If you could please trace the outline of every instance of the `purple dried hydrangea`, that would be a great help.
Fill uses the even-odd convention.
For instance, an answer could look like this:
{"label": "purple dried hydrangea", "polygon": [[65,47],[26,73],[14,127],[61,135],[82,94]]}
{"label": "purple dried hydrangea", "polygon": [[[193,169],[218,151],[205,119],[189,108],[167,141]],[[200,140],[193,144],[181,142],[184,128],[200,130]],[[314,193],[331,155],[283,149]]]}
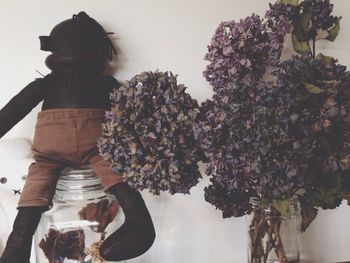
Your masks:
{"label": "purple dried hydrangea", "polygon": [[297,21],[299,19],[300,7],[299,5],[295,5],[283,3],[279,1],[275,3],[274,4],[270,3],[269,8],[266,12],[265,17],[267,19],[267,23],[268,27],[272,29],[275,33],[279,33],[285,35],[291,32],[293,28],[292,23],[293,22]]}
{"label": "purple dried hydrangea", "polygon": [[[221,23],[213,37],[205,59],[210,62],[203,74],[214,88],[213,98],[202,103],[198,124],[195,129],[195,135],[208,160],[207,175],[211,176],[211,185],[205,189],[205,199],[222,211],[224,217],[239,216],[251,212],[249,198],[256,197],[268,200],[289,198],[302,188],[307,192],[303,197],[303,204],[308,204],[314,214],[315,207],[332,208],[340,204],[342,199],[350,200],[350,172],[349,127],[349,75],[344,66],[339,65],[332,59],[321,54],[316,58],[315,45],[309,44],[319,38],[334,41],[338,34],[340,17],[331,16],[333,5],[327,0],[310,0],[298,1],[281,0],[271,5],[263,20],[254,15],[237,23],[233,21]],[[280,58],[285,38],[288,33],[292,33],[292,43],[296,52],[307,55],[293,58],[280,64]],[[274,82],[263,81],[266,72],[273,72]]]}
{"label": "purple dried hydrangea", "polygon": [[274,49],[281,52],[274,52],[275,57],[275,61],[278,61],[283,47],[284,40],[287,34],[292,32],[293,28],[293,22],[297,21],[299,17],[300,9],[299,5],[286,4],[281,2],[277,2],[274,4],[269,3],[269,8],[266,13],[265,16],[267,27],[270,31],[271,44]]}
{"label": "purple dried hydrangea", "polygon": [[[240,216],[251,211],[249,197],[260,197],[268,199],[282,199],[292,197],[297,189],[301,188],[304,183],[304,175],[307,168],[306,162],[308,158],[301,142],[290,134],[288,123],[290,117],[289,104],[282,100],[272,83],[261,81],[231,83],[225,89],[213,95],[213,99],[202,103],[198,124],[195,129],[195,134],[209,162],[206,172],[211,178],[212,185],[205,189],[206,195],[206,200],[222,210],[224,217],[233,216]],[[223,198],[223,194],[226,190],[227,198]]]}
{"label": "purple dried hydrangea", "polygon": [[339,18],[330,14],[333,12],[333,4],[331,4],[329,0],[305,0],[300,3],[301,15],[312,12],[310,27],[307,33],[307,40],[315,39],[318,33],[317,30],[323,30],[325,31],[330,29],[335,26]]}
{"label": "purple dried hydrangea", "polygon": [[237,22],[233,21],[223,22],[220,24],[212,38],[211,43],[208,47],[208,52],[205,57],[209,62],[203,74],[207,80],[211,83],[215,91],[225,87],[230,81],[235,80],[251,79],[256,80],[262,77],[265,73],[268,65],[276,64],[281,52],[283,40],[275,34],[271,35],[264,21],[257,15],[253,15]]}
{"label": "purple dried hydrangea", "polygon": [[[345,66],[339,65],[335,59],[316,53],[315,42],[320,39],[325,39],[333,42],[339,33],[341,17],[332,16],[333,6],[329,0],[280,0],[275,4],[270,4],[270,8],[266,13],[264,20],[259,20],[255,15],[239,22],[226,22],[221,24],[214,36],[205,58],[210,61],[204,75],[214,88],[213,98],[203,103],[195,131],[195,135],[205,154],[208,162],[206,174],[211,176],[211,184],[205,190],[205,199],[223,212],[223,217],[240,216],[250,213],[252,209],[250,202],[251,198],[258,198],[269,204],[279,200],[281,206],[289,205],[285,201],[297,193],[301,206],[302,223],[301,227],[304,232],[317,215],[318,208],[333,209],[340,205],[343,199],[350,202],[350,75]],[[280,58],[285,38],[290,33],[294,50],[304,56],[296,56],[280,64]],[[252,47],[250,41],[244,38],[251,33],[251,28],[259,28],[260,32],[255,39],[259,48]],[[243,60],[253,54],[259,63],[256,67]],[[252,24],[237,34],[232,34],[236,28],[242,27],[241,23]],[[267,73],[272,73],[273,81],[269,82],[263,81]],[[267,37],[269,45],[259,45],[262,36]],[[283,213],[284,207],[280,207],[279,211]]]}
{"label": "purple dried hydrangea", "polygon": [[270,7],[265,16],[268,26],[274,34],[272,38],[283,38],[287,33],[291,33],[293,46],[295,51],[300,54],[310,54],[316,57],[315,42],[321,39],[326,39],[330,41],[334,41],[338,34],[340,27],[340,21],[341,17],[334,16],[332,15],[333,7],[329,0],[313,0],[295,1],[282,0],[270,5]]}
{"label": "purple dried hydrangea", "polygon": [[185,85],[178,85],[176,78],[171,72],[143,72],[111,93],[112,109],[106,113],[106,119],[103,125],[102,135],[98,143],[99,150],[103,157],[111,163],[114,172],[124,174],[130,185],[140,190],[147,189],[154,194],[158,194],[162,191],[168,191],[172,194],[177,193],[189,193],[190,188],[197,184],[201,176],[197,163],[202,157],[194,139],[193,126],[199,112],[199,105],[186,91]]}
{"label": "purple dried hydrangea", "polygon": [[278,79],[277,85],[280,92],[292,98],[291,110],[295,121],[288,123],[295,137],[303,138],[303,145],[309,148],[310,154],[309,167],[305,176],[308,183],[305,187],[306,193],[304,197],[314,206],[325,208],[334,208],[340,204],[342,199],[350,200],[350,189],[346,185],[350,172],[350,73],[345,66],[339,64],[332,58],[319,55],[316,59],[306,56],[296,56],[289,60],[282,63],[278,71],[274,73]]}
{"label": "purple dried hydrangea", "polygon": [[235,217],[239,217],[249,213],[253,210],[250,203],[250,194],[244,191],[232,190],[228,189],[226,184],[221,184],[217,182],[213,179],[211,179],[212,184],[205,188],[205,200],[210,203],[214,205],[217,209],[221,210],[224,218],[228,218],[233,216]]}
{"label": "purple dried hydrangea", "polygon": [[350,133],[350,73],[345,66],[340,65],[333,59],[320,54],[316,59],[309,56],[296,56],[282,63],[273,73],[276,78],[276,83],[261,81],[232,83],[213,95],[213,99],[205,101],[202,105],[198,124],[194,133],[209,161],[206,174],[210,176],[212,184],[205,189],[205,199],[222,211],[224,217],[239,216],[252,212],[249,202],[250,196],[269,200],[291,198],[300,188],[305,191],[303,199],[311,207],[334,208],[340,204],[343,199],[350,201]]}

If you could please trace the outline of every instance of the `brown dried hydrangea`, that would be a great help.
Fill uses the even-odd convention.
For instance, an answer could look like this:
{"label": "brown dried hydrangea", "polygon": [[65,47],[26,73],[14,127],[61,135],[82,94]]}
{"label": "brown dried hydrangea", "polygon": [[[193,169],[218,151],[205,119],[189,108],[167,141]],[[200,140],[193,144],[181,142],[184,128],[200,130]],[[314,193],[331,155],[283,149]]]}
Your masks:
{"label": "brown dried hydrangea", "polygon": [[58,263],[62,262],[65,258],[69,259],[82,261],[86,256],[84,252],[85,242],[85,235],[83,230],[75,230],[64,232],[59,231],[51,228],[45,238],[40,241],[39,246],[43,251],[46,257],[50,263]]}
{"label": "brown dried hydrangea", "polygon": [[123,174],[130,185],[140,190],[147,189],[154,194],[158,194],[162,191],[168,191],[172,194],[177,193],[189,193],[190,188],[198,183],[198,179],[201,177],[197,163],[201,157],[200,151],[196,144],[193,134],[193,125],[199,112],[199,105],[186,91],[185,85],[178,85],[176,77],[170,72],[143,72],[111,93],[112,109],[106,113],[106,118],[102,130],[102,135],[98,142],[99,149],[104,158],[110,162],[114,171]]}
{"label": "brown dried hydrangea", "polygon": [[117,214],[119,209],[119,205],[114,201],[110,201],[106,199],[104,199],[96,203],[90,203],[83,207],[79,212],[80,219],[85,220],[87,220],[92,222],[96,221],[100,225],[91,227],[93,231],[100,233],[103,233],[108,225],[113,221]]}
{"label": "brown dried hydrangea", "polygon": [[100,256],[99,249],[104,241],[100,240],[99,241],[92,244],[91,245],[89,248],[85,248],[84,253],[85,251],[86,255],[91,256],[91,263],[102,263],[106,261]]}

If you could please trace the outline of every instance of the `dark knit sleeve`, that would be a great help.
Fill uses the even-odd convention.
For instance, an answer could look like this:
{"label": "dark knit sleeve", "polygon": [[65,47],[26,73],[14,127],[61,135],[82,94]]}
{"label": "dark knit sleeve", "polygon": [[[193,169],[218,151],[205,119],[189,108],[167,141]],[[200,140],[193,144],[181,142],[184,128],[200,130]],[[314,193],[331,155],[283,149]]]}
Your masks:
{"label": "dark knit sleeve", "polygon": [[30,83],[8,102],[0,111],[0,138],[4,136],[7,132],[27,115],[34,107],[38,105],[39,102],[43,100],[44,94],[44,79],[37,79]]}
{"label": "dark knit sleeve", "polygon": [[107,75],[109,76],[105,76],[105,80],[106,86],[109,92],[110,92],[115,89],[119,88],[120,84],[117,79],[116,80],[113,76]]}
{"label": "dark knit sleeve", "polygon": [[106,109],[106,110],[110,110],[113,105],[113,103],[111,101],[110,96],[113,90],[119,88],[121,84],[112,76],[104,76],[104,85],[108,94],[108,105]]}

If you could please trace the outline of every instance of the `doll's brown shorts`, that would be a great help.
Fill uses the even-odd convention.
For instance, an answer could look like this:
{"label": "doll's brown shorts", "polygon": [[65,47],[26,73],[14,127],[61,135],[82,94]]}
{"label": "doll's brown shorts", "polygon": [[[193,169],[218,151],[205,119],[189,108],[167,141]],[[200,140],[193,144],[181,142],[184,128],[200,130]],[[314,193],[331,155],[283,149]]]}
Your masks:
{"label": "doll's brown shorts", "polygon": [[123,181],[123,177],[119,174],[113,172],[109,163],[102,158],[98,151],[96,142],[101,133],[101,123],[104,117],[104,110],[98,109],[52,109],[39,112],[37,120],[32,148],[33,156],[35,162],[30,165],[28,174],[25,185],[23,189],[18,207],[39,206],[46,206],[51,207],[56,185],[61,171],[67,167],[78,167],[84,165],[90,164],[95,173],[97,174],[106,190],[113,185]]}

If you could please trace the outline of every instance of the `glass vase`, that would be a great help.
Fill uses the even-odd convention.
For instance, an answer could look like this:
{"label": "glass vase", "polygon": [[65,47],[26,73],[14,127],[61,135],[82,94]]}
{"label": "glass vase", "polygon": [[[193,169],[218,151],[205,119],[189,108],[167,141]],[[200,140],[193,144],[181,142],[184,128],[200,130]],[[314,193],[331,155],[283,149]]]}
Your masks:
{"label": "glass vase", "polygon": [[99,179],[89,166],[85,166],[78,169],[67,169],[63,170],[57,185],[53,201],[53,208],[43,214],[34,238],[36,257],[36,263],[101,263],[106,262],[99,254],[99,248],[105,238],[116,230],[122,225],[124,220],[123,213],[119,213],[119,205],[114,197],[106,195]]}
{"label": "glass vase", "polygon": [[253,212],[247,216],[248,234],[248,263],[299,263],[299,250],[298,243],[299,237],[298,218],[299,208],[297,199],[291,199],[284,208],[283,215],[281,214],[280,209],[276,209],[273,205],[268,205],[264,204],[258,199],[253,199],[252,202],[253,208]]}

